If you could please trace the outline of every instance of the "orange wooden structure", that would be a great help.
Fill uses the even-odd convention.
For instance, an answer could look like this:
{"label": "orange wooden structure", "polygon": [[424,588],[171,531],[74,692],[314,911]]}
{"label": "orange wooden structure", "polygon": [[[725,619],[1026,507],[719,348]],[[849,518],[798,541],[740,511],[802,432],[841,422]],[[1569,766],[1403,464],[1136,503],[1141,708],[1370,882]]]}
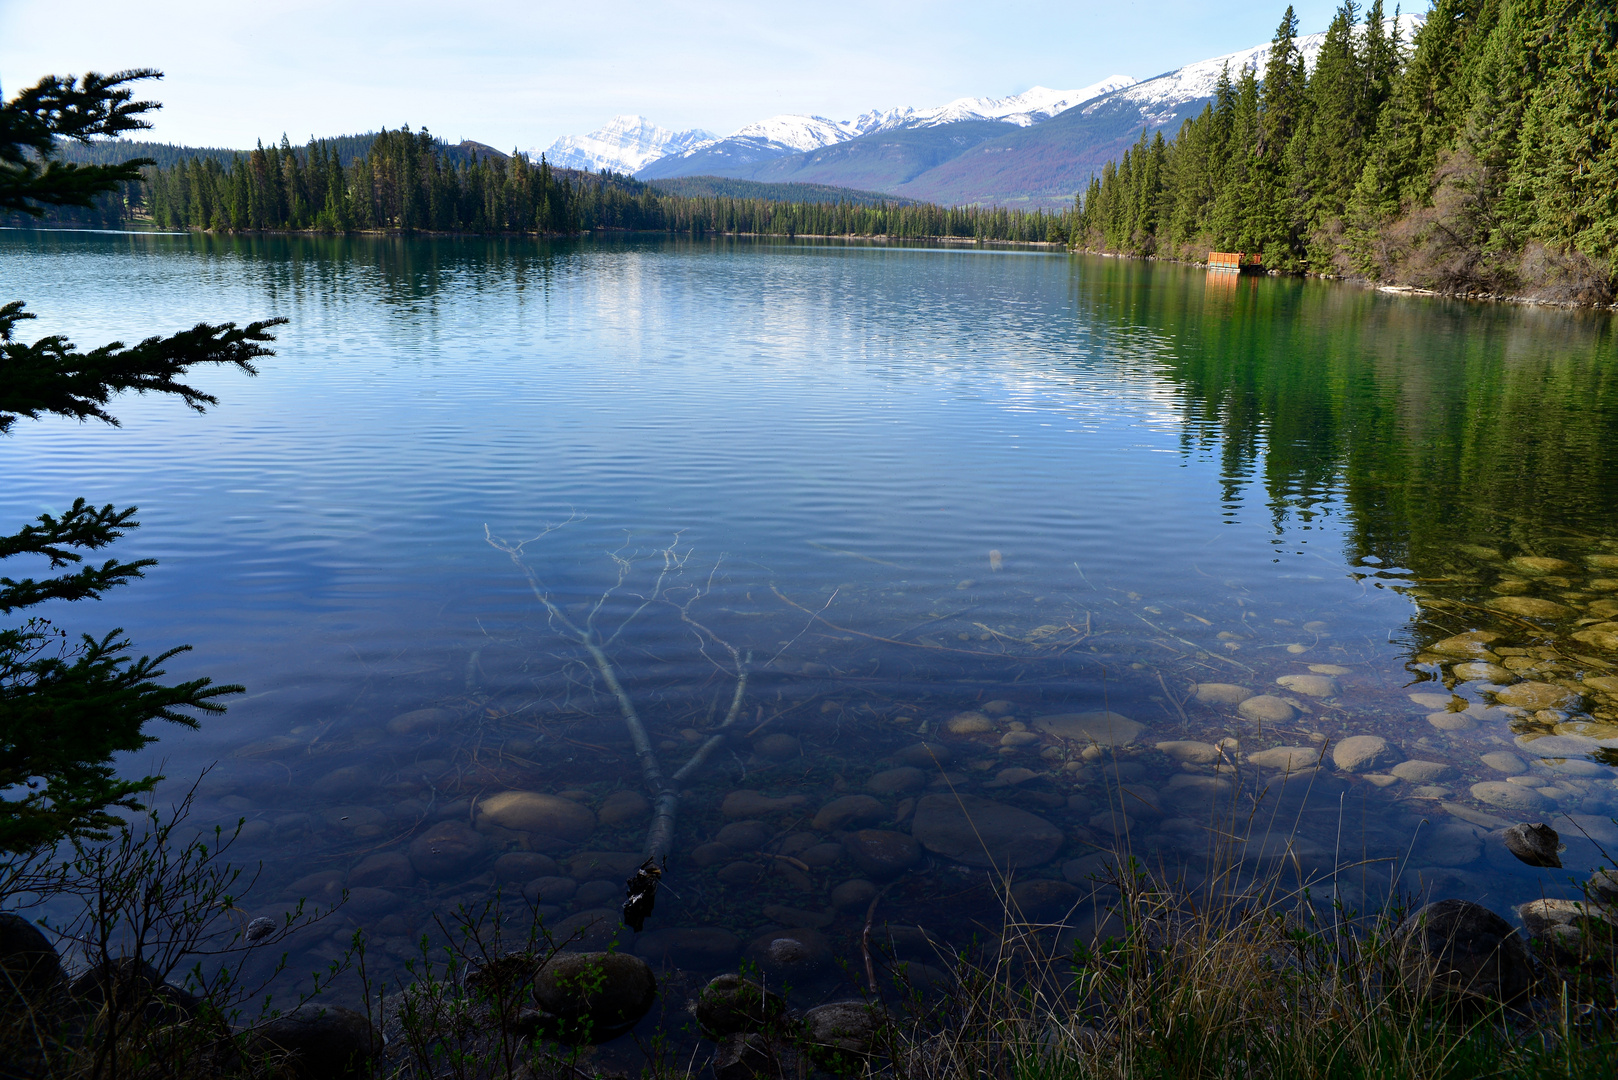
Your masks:
{"label": "orange wooden structure", "polygon": [[1210,271],[1233,273],[1263,273],[1262,255],[1237,252],[1211,252],[1208,256],[1207,266]]}

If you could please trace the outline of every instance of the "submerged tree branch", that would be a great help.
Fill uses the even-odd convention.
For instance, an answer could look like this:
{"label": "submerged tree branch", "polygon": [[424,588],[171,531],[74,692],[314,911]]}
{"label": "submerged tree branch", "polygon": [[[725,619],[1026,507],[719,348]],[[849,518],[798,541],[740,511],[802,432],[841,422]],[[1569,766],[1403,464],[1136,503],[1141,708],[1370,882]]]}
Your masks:
{"label": "submerged tree branch", "polygon": [[[582,626],[574,622],[551,597],[523,557],[525,545],[576,519],[572,517],[559,525],[548,526],[537,536],[515,544],[496,538],[485,524],[485,541],[506,554],[524,576],[537,600],[544,606],[553,624],[560,627],[589,653],[600,676],[616,700],[633,745],[645,783],[653,799],[653,815],[644,849],[647,857],[661,861],[672,849],[681,783],[694,774],[725,739],[725,731],[733,725],[740,714],[747,687],[751,652],[746,655],[691,615],[689,606],[712,590],[712,573],[706,587],[695,589],[682,605],[667,597],[665,587],[671,573],[679,573],[690,556],[680,556],[673,545],[663,550],[663,565],[652,590],[604,642],[593,624],[610,597],[623,585],[630,571],[631,561],[619,553],[610,554],[618,568],[618,581],[595,602]],[[606,649],[619,638],[626,626],[655,602],[671,605],[688,625],[729,652],[736,669],[736,683],[731,705],[717,732],[701,745],[686,764],[671,777],[667,778],[634,702],[624,686]]]}

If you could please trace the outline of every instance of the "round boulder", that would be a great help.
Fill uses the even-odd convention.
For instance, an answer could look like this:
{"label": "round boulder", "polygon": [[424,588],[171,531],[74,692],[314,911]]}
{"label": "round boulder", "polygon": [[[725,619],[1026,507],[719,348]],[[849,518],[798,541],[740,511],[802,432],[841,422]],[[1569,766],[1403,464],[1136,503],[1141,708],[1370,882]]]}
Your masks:
{"label": "round boulder", "polygon": [[912,766],[903,766],[876,773],[868,779],[865,785],[867,791],[875,795],[889,795],[913,792],[926,786],[928,777],[920,768]]}
{"label": "round boulder", "polygon": [[1346,738],[1336,744],[1332,753],[1333,762],[1340,770],[1351,773],[1375,772],[1396,764],[1404,757],[1397,749],[1384,738],[1372,735],[1359,735]]}
{"label": "round boulder", "polygon": [[1473,784],[1470,789],[1472,796],[1482,802],[1505,809],[1527,812],[1542,812],[1550,807],[1549,800],[1531,788],[1506,782],[1487,781]]}
{"label": "round boulder", "polygon": [[773,837],[773,829],[759,821],[737,821],[726,825],[720,829],[715,838],[715,842],[722,844],[734,852],[740,853],[760,850]]}
{"label": "round boulder", "polygon": [[1534,710],[1553,709],[1576,709],[1580,703],[1580,695],[1559,685],[1536,681],[1523,681],[1496,691],[1494,697],[1497,704]]}
{"label": "round boulder", "polygon": [[452,723],[455,715],[448,710],[440,708],[426,708],[412,711],[396,716],[389,721],[386,726],[389,733],[396,736],[409,736],[435,733]]}
{"label": "round boulder", "polygon": [[1087,712],[1049,715],[1034,718],[1033,723],[1034,728],[1060,738],[1103,747],[1116,747],[1129,745],[1145,730],[1145,726],[1119,713],[1103,710]]}
{"label": "round boulder", "polygon": [[1063,832],[1043,818],[1023,810],[977,796],[942,793],[923,796],[916,805],[911,833],[928,851],[970,866],[1009,870],[1039,866],[1053,858],[1065,840]]}
{"label": "round boulder", "polygon": [[824,935],[812,928],[793,928],[761,934],[748,944],[747,957],[775,978],[796,979],[817,973],[829,967],[833,959],[832,949]]}
{"label": "round boulder", "polygon": [[808,1010],[802,1017],[805,1048],[814,1061],[830,1071],[842,1075],[862,1073],[864,1062],[875,1052],[877,1041],[887,1019],[880,1008],[861,1001],[843,1001],[825,1004]]}
{"label": "round boulder", "polygon": [[1259,695],[1243,700],[1238,707],[1238,714],[1247,720],[1264,723],[1287,723],[1297,716],[1297,711],[1291,704],[1279,697],[1272,695]]}
{"label": "round boulder", "polygon": [[1527,995],[1532,973],[1528,953],[1521,939],[1504,919],[1478,904],[1460,899],[1446,899],[1424,906],[1405,918],[1395,932],[1399,976],[1406,991],[1419,998],[1436,997],[1460,1004],[1488,1005],[1511,1004]]}
{"label": "round boulder", "polygon": [[903,833],[886,830],[864,829],[848,835],[844,838],[844,847],[849,858],[864,873],[879,880],[890,878],[915,866],[921,859],[921,847],[914,838]]}
{"label": "round boulder", "polygon": [[26,918],[11,912],[0,912],[0,1001],[14,987],[25,992],[37,992],[50,989],[59,983],[63,974],[57,952],[42,931]]}
{"label": "round boulder", "polygon": [[370,1075],[372,1056],[382,1043],[380,1034],[363,1014],[342,1007],[308,1003],[261,1026],[255,1033],[255,1041],[263,1048],[285,1054],[290,1073],[302,1080],[349,1080]]}
{"label": "round boulder", "polygon": [[1338,685],[1332,677],[1316,674],[1292,674],[1278,677],[1275,682],[1284,688],[1296,693],[1311,697],[1326,698],[1337,696],[1340,692]]}
{"label": "round boulder", "polygon": [[541,969],[534,983],[534,998],[546,1016],[540,1027],[550,1036],[571,1045],[600,1044],[627,1033],[651,1008],[657,996],[657,980],[649,965],[641,958],[619,952],[588,952],[557,955]]}
{"label": "round boulder", "polygon": [[832,800],[823,807],[813,820],[811,827],[817,831],[830,832],[877,823],[889,815],[881,802],[868,795],[848,795]]}
{"label": "round boulder", "polygon": [[1221,683],[1198,683],[1194,689],[1194,695],[1199,702],[1209,705],[1238,705],[1255,696],[1254,691],[1238,685]]}
{"label": "round boulder", "polygon": [[578,842],[585,840],[596,828],[596,817],[588,807],[559,796],[527,791],[506,791],[483,800],[478,805],[478,824],[484,826],[496,826],[519,831],[537,833],[565,841]]}
{"label": "round boulder", "polygon": [[786,1003],[783,998],[736,974],[724,974],[714,979],[704,987],[691,1007],[692,1013],[702,1030],[711,1038],[718,1039],[731,1035],[761,1033],[777,1026],[786,1015]]}
{"label": "round boulder", "polygon": [[459,821],[445,821],[435,825],[413,840],[408,849],[408,858],[415,871],[423,877],[436,880],[448,879],[467,874],[487,853],[487,843],[484,837],[469,826]]}
{"label": "round boulder", "polygon": [[1249,754],[1248,761],[1257,766],[1291,773],[1319,764],[1320,750],[1311,746],[1281,746]]}
{"label": "round boulder", "polygon": [[864,910],[872,899],[876,897],[881,890],[873,883],[864,879],[851,879],[840,884],[831,890],[830,899],[833,906],[840,911],[853,911]]}
{"label": "round boulder", "polygon": [[379,852],[366,857],[350,871],[346,882],[352,887],[398,887],[412,885],[418,876],[407,855],[397,852]]}

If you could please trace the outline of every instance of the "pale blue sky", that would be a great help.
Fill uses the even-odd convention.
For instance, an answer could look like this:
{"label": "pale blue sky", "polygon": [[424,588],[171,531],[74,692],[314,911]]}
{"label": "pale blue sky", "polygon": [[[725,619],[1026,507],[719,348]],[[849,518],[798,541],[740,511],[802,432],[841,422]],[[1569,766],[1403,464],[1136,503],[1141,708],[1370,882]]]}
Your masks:
{"label": "pale blue sky", "polygon": [[[235,147],[288,133],[294,141],[409,123],[453,139],[474,138],[502,148],[546,146],[558,135],[588,132],[616,113],[639,113],[668,128],[704,127],[722,134],[775,113],[806,112],[843,120],[873,108],[936,106],[961,96],[1014,94],[1035,85],[1071,90],[1119,73],[1140,78],[1268,40],[1285,3],[1098,0],[907,3],[894,0],[825,0],[812,6],[743,2],[498,2],[447,4],[439,0],[256,0],[252,3],[187,0],[0,0],[0,84],[8,96],[44,74],[155,65],[168,75],[151,93],[165,103],[153,139]],[[1336,5],[1327,0],[1297,2],[1302,32],[1324,30]]]}

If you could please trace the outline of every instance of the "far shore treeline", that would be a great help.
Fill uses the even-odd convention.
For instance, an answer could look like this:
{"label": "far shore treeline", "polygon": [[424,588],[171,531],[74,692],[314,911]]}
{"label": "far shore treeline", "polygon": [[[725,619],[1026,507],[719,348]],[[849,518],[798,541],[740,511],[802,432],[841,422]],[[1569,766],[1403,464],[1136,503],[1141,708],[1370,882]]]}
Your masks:
{"label": "far shore treeline", "polygon": [[850,197],[833,201],[778,201],[763,197],[672,194],[624,175],[556,169],[518,155],[468,154],[423,132],[404,128],[375,134],[366,153],[347,159],[330,140],[312,140],[304,147],[282,144],[229,155],[213,152],[144,169],[144,182],[104,199],[97,209],[75,215],[74,222],[110,228],[144,218],[161,228],[237,231],[257,230],[343,232],[359,231],[569,235],[600,230],[807,235],[970,238],[997,241],[1066,243],[1075,212],[978,207],[951,208],[908,201]]}
{"label": "far shore treeline", "polygon": [[1618,236],[1618,19],[1611,3],[1592,0],[1437,0],[1410,44],[1384,25],[1382,0],[1370,5],[1363,29],[1353,0],[1343,0],[1310,72],[1293,41],[1297,28],[1291,7],[1285,11],[1264,71],[1226,72],[1213,102],[1170,140],[1146,136],[1093,182],[1079,200],[1078,247],[1129,254],[1200,260],[1211,250],[1256,253],[1274,270],[1333,274],[1463,292],[1533,293],[1552,299],[1611,303]]}

